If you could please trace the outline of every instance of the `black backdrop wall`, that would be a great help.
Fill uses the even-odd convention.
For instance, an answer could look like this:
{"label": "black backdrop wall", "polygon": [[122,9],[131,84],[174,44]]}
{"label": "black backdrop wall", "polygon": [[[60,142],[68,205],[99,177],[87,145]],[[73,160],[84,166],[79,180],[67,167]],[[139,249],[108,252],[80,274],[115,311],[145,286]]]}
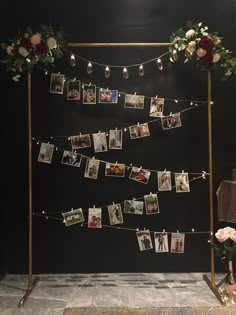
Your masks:
{"label": "black backdrop wall", "polygon": [[[32,2],[14,3],[14,11],[10,4],[4,3],[5,18],[0,21],[2,40],[12,37],[19,27],[23,29],[28,25],[35,27],[51,22],[56,27],[62,25],[74,42],[168,42],[170,34],[184,24],[188,19],[208,25],[211,32],[218,31],[224,38],[224,45],[236,53],[236,43],[233,34],[236,29],[236,4],[234,0],[225,2],[223,8],[221,1],[208,1],[207,8],[204,1],[174,3],[170,1],[120,1],[116,3],[105,1],[46,3],[42,1],[32,10]],[[33,217],[33,273],[53,272],[173,272],[210,271],[210,252],[207,233],[186,235],[185,254],[157,254],[153,251],[139,252],[135,231],[106,228],[94,230],[76,225],[66,228],[61,221]],[[27,273],[27,206],[28,177],[27,144],[27,93],[26,76],[16,85],[1,69],[3,122],[7,135],[4,139],[4,150],[6,157],[4,164],[5,199],[4,214],[7,218],[1,270],[3,274],[7,268],[9,273]],[[33,212],[64,212],[73,208],[107,205],[158,191],[154,172],[148,184],[143,185],[127,178],[104,177],[104,165],[101,166],[97,181],[83,178],[85,159],[79,169],[60,164],[62,151],[56,151],[51,165],[37,162],[39,146],[33,143]],[[34,136],[44,140],[47,135],[55,138],[51,142],[64,149],[70,149],[70,142],[56,137],[84,133],[90,133],[128,126],[149,120],[149,101],[145,99],[145,110],[123,109],[124,97],[120,98],[118,104],[84,105],[80,102],[67,101],[65,96],[49,94],[50,77],[36,70],[32,79],[32,131]],[[207,106],[199,106],[181,115],[183,127],[163,132],[160,122],[150,125],[150,137],[131,141],[128,132],[124,135],[123,150],[96,154],[99,160],[117,161],[152,169],[197,172],[208,169]],[[131,71],[129,80],[123,80],[120,71],[114,71],[108,80],[104,78],[104,69],[97,67],[92,75],[86,74],[86,64],[82,62],[75,68],[69,67],[69,59],[67,55],[52,71],[64,73],[66,76],[112,89],[149,96],[157,95],[172,99],[207,100],[207,73],[199,73],[195,67],[176,63],[172,68],[167,67],[167,59],[163,59],[164,69],[160,72],[153,64],[147,67],[143,78],[138,77],[137,70]],[[151,216],[137,216],[125,214],[123,227],[132,228],[174,231],[209,230],[208,181],[201,180],[191,183],[191,193],[177,194],[173,191],[159,194],[160,214]],[[214,193],[222,179],[231,178],[231,170],[235,165],[235,136],[236,127],[234,122],[235,108],[235,77],[224,83],[213,77],[213,143]],[[73,51],[88,59],[107,64],[130,64],[150,59],[165,52],[166,48],[82,48]],[[165,106],[165,114],[187,108],[190,103],[168,101]],[[109,224],[107,210],[103,209],[103,224]],[[81,153],[90,156],[95,156],[92,148]],[[222,269],[222,263],[216,258],[217,271]],[[217,229],[216,198],[214,202],[216,227]]]}

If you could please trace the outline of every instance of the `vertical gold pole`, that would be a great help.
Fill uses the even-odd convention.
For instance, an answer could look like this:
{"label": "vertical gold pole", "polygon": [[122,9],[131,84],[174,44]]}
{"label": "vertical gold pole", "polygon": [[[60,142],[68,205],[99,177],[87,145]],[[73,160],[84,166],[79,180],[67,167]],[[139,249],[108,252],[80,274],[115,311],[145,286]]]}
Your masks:
{"label": "vertical gold pole", "polygon": [[31,112],[31,74],[29,71],[27,77],[28,93],[28,97],[27,95],[28,101],[28,168],[29,166],[28,175],[28,186],[29,184],[28,191],[29,194],[28,199],[29,204],[28,206],[29,214],[28,212],[29,220],[29,225],[28,229],[29,235],[28,246],[29,254],[29,258],[28,265],[29,263],[28,270],[28,289],[32,290],[32,133]]}
{"label": "vertical gold pole", "polygon": [[27,90],[28,112],[28,239],[28,288],[26,291],[25,295],[23,296],[19,302],[19,307],[23,307],[28,297],[31,293],[35,285],[39,279],[37,276],[33,282],[32,279],[32,134],[31,111],[31,74],[32,73],[28,72],[27,77],[27,85],[28,89]]}
{"label": "vertical gold pole", "polygon": [[212,287],[215,287],[215,270],[214,251],[214,247],[213,249],[214,241],[214,220],[213,199],[213,177],[212,156],[212,111],[211,106],[212,108],[211,99],[211,71],[209,67],[208,72],[208,138],[209,158],[209,174],[210,172],[209,179],[209,197],[210,217],[210,232],[211,252],[211,283]]}

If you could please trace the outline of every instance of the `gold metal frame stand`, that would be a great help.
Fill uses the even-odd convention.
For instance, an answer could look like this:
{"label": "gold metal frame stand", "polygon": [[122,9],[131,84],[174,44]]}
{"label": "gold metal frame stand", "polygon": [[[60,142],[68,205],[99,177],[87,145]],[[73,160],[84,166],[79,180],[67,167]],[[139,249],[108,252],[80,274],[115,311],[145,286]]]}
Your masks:
{"label": "gold metal frame stand", "polygon": [[[19,307],[23,307],[27,299],[33,290],[39,278],[37,276],[33,282],[32,277],[32,139],[31,106],[31,74],[29,71],[27,76],[28,86],[28,148],[29,184],[28,190],[29,198],[29,220],[28,235],[29,241],[28,245],[29,257],[28,261],[29,265],[28,268],[28,287],[25,294],[19,302]],[[212,128],[211,95],[211,72],[209,68],[208,73],[208,127],[209,169],[209,179],[210,221],[210,239],[211,245],[214,244],[214,222],[213,199],[213,184],[212,161]],[[169,47],[171,43],[69,43],[67,47]],[[223,306],[225,303],[222,299],[217,289],[215,282],[215,272],[214,251],[213,246],[211,248],[211,280],[205,275],[203,275],[203,278],[221,303]]]}

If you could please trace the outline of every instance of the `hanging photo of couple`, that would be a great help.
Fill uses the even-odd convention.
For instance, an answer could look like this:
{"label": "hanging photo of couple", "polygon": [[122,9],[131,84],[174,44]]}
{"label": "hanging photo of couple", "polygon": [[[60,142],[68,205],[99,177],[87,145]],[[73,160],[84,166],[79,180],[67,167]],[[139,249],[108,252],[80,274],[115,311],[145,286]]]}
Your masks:
{"label": "hanging photo of couple", "polygon": [[151,172],[147,170],[144,170],[144,169],[133,166],[129,177],[131,179],[139,182],[145,184],[147,184],[149,180],[149,178],[151,174]]}
{"label": "hanging photo of couple", "polygon": [[144,198],[145,206],[146,210],[146,214],[149,215],[155,214],[159,214],[160,212],[158,200],[157,194],[154,194],[150,193],[149,195],[145,195]]}
{"label": "hanging photo of couple", "polygon": [[188,192],[190,191],[190,187],[189,182],[188,173],[183,172],[181,173],[175,173],[175,178],[176,192]]}
{"label": "hanging photo of couple", "polygon": [[83,85],[83,104],[96,104],[96,85]]}
{"label": "hanging photo of couple", "polygon": [[149,230],[142,230],[144,231],[140,231],[136,232],[138,243],[140,251],[142,251],[149,250],[153,248],[152,242]]}
{"label": "hanging photo of couple", "polygon": [[125,164],[111,163],[106,163],[105,172],[105,176],[122,177],[126,176],[125,175]]}
{"label": "hanging photo of couple", "polygon": [[89,208],[88,211],[88,228],[100,228],[103,226],[101,225],[102,219],[102,209],[100,208]]}
{"label": "hanging photo of couple", "polygon": [[118,103],[118,91],[116,90],[100,89],[99,92],[99,103],[114,103],[112,104]]}
{"label": "hanging photo of couple", "polygon": [[67,83],[67,100],[78,101],[81,99],[81,84],[80,80],[68,80]]}
{"label": "hanging photo of couple", "polygon": [[82,158],[82,156],[74,152],[68,151],[64,151],[63,154],[62,158],[61,163],[64,164],[76,167],[80,167],[81,162]]}
{"label": "hanging photo of couple", "polygon": [[151,100],[150,105],[150,109],[149,116],[154,117],[161,117],[163,116],[164,106],[164,98],[152,97]]}
{"label": "hanging photo of couple", "polygon": [[85,170],[84,177],[87,178],[93,179],[97,179],[99,168],[100,160],[92,159],[87,159]]}
{"label": "hanging photo of couple", "polygon": [[134,126],[129,126],[130,138],[133,139],[145,137],[150,136],[149,128],[148,123],[142,123],[144,124],[132,125]]}
{"label": "hanging photo of couple", "polygon": [[122,149],[122,143],[123,131],[121,130],[114,129],[116,130],[110,130],[109,133],[109,149]]}
{"label": "hanging photo of couple", "polygon": [[94,150],[96,153],[108,151],[107,143],[106,134],[105,132],[101,132],[93,134]]}
{"label": "hanging photo of couple", "polygon": [[50,93],[57,94],[63,94],[65,78],[66,77],[62,74],[58,73],[53,73],[51,74],[50,87]]}
{"label": "hanging photo of couple", "polygon": [[182,126],[181,122],[180,113],[175,113],[177,114],[173,114],[169,116],[164,116],[166,117],[161,118],[162,126],[163,130],[171,129],[175,128],[180,127]]}
{"label": "hanging photo of couple", "polygon": [[155,247],[155,251],[156,253],[160,253],[169,252],[168,241],[168,234],[165,232],[156,232],[154,233]]}
{"label": "hanging photo of couple", "polygon": [[110,225],[114,225],[123,223],[123,218],[121,204],[113,204],[108,206],[108,212],[110,221]]}
{"label": "hanging photo of couple", "polygon": [[71,140],[72,150],[74,150],[82,148],[86,148],[91,147],[91,142],[90,135],[88,134],[79,134],[81,135],[71,136],[70,138]]}
{"label": "hanging photo of couple", "polygon": [[144,96],[140,95],[132,94],[126,94],[125,97],[125,103],[124,107],[127,108],[143,109],[144,107]]}
{"label": "hanging photo of couple", "polygon": [[172,233],[171,236],[171,252],[174,253],[184,253],[185,239],[185,233]]}
{"label": "hanging photo of couple", "polygon": [[52,158],[54,149],[54,145],[47,143],[41,143],[40,150],[38,158],[39,163],[40,162],[47,163],[51,163]]}
{"label": "hanging photo of couple", "polygon": [[157,174],[158,180],[158,190],[161,191],[168,191],[172,190],[171,179],[171,173],[170,171],[166,171],[160,172],[159,170]]}

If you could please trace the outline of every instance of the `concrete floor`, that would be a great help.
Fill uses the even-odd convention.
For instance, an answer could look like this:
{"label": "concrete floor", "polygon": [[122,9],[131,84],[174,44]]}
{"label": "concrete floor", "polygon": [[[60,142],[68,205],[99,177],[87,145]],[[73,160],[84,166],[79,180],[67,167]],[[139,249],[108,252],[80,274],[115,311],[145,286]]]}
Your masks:
{"label": "concrete floor", "polygon": [[[222,307],[220,303],[202,278],[202,273],[137,273],[133,274],[51,274],[37,275],[40,279],[37,283],[33,291],[25,304],[24,309],[18,309],[18,303],[24,294],[27,287],[28,279],[27,275],[7,275],[0,283],[0,315],[20,314],[51,315],[89,315],[102,314],[106,315],[121,314],[135,314],[139,315],[168,314],[174,315],[175,314],[187,315],[194,314],[198,315],[209,314],[229,314],[236,315],[236,305],[229,305]],[[225,275],[216,275],[216,279],[219,280]]]}

